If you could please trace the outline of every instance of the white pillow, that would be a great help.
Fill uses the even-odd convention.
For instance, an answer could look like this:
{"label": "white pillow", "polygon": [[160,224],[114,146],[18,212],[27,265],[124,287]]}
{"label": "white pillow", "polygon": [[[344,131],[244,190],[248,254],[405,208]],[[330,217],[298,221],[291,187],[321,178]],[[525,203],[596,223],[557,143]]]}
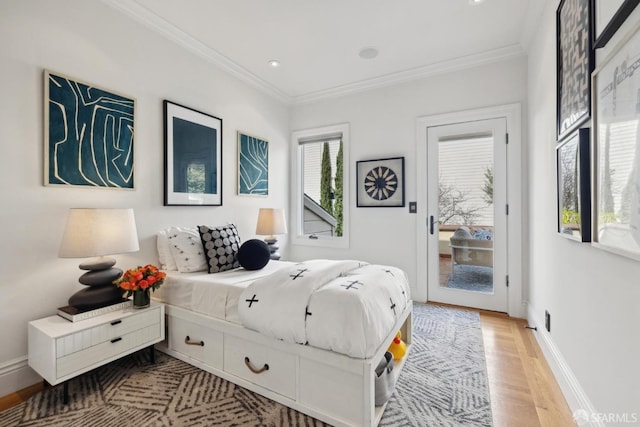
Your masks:
{"label": "white pillow", "polygon": [[170,251],[179,272],[194,272],[207,270],[207,262],[205,256],[204,250],[200,236],[198,232],[195,228],[171,227],[167,235]]}
{"label": "white pillow", "polygon": [[157,249],[158,253],[159,261],[162,270],[171,271],[176,271],[177,267],[170,250],[168,235],[169,229],[157,231]]}

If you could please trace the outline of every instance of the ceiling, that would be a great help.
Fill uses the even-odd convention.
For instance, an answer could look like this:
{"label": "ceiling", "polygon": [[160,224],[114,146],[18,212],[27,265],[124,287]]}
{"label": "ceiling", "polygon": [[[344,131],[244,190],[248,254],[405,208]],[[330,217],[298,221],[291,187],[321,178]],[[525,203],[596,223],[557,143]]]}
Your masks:
{"label": "ceiling", "polygon": [[[528,40],[542,11],[545,0],[487,0],[475,5],[466,0],[265,0],[102,0],[106,3],[211,61],[247,82],[286,102],[294,104],[382,86],[508,58],[524,54]],[[358,54],[364,47],[374,47],[380,52],[374,59],[363,59]],[[268,64],[271,59],[277,59],[281,65],[275,68]]]}

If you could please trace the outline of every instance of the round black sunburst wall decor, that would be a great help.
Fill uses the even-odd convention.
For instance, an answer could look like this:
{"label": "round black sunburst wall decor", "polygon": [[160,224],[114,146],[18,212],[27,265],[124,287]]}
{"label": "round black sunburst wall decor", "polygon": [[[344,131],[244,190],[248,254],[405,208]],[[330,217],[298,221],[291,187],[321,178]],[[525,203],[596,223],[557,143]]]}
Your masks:
{"label": "round black sunburst wall decor", "polygon": [[378,166],[370,170],[366,175],[364,184],[366,193],[374,200],[387,200],[395,193],[398,187],[398,178],[396,173],[390,168],[382,166]]}
{"label": "round black sunburst wall decor", "polygon": [[358,161],[356,173],[357,175],[357,207],[404,207],[404,157],[383,159]]}

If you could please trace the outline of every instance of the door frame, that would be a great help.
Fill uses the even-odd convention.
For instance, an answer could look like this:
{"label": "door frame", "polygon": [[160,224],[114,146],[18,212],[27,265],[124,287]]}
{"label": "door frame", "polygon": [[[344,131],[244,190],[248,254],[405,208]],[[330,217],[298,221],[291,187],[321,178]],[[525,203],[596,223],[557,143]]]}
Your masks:
{"label": "door frame", "polygon": [[522,137],[521,104],[516,103],[497,106],[418,117],[416,121],[417,203],[419,207],[417,217],[417,240],[416,244],[417,266],[417,282],[413,299],[420,301],[428,301],[427,276],[427,263],[423,261],[428,257],[428,247],[427,176],[427,128],[432,127],[466,122],[500,118],[505,118],[507,131],[509,136],[507,154],[508,167],[507,172],[507,199],[509,206],[509,214],[507,218],[508,237],[507,244],[508,251],[507,272],[509,276],[509,285],[507,301],[507,313],[512,317],[524,318],[526,314],[525,302],[523,298],[523,273],[522,269],[523,241],[523,184],[526,173],[522,157]]}

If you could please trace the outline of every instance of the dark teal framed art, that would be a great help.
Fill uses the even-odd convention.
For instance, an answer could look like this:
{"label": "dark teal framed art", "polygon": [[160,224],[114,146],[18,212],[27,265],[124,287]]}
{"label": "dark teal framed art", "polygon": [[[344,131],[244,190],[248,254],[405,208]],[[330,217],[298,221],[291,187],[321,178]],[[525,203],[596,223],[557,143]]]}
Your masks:
{"label": "dark teal framed art", "polygon": [[44,75],[44,140],[44,181],[46,186],[75,186],[93,188],[109,188],[134,189],[134,137],[135,99],[71,77],[45,70]]}

